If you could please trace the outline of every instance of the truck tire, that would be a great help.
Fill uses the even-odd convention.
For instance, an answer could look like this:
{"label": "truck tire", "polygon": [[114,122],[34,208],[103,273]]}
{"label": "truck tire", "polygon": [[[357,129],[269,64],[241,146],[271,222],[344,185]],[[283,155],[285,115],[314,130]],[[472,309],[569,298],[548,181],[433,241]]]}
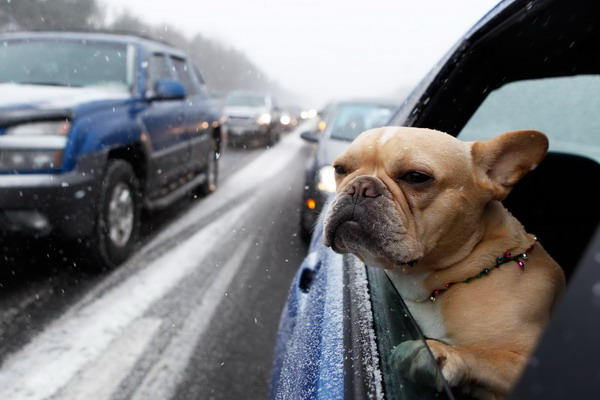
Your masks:
{"label": "truck tire", "polygon": [[217,189],[218,177],[218,156],[219,156],[217,144],[215,140],[211,140],[211,150],[209,154],[207,163],[204,170],[206,177],[205,181],[198,187],[197,194],[204,196],[209,194],[213,192]]}
{"label": "truck tire", "polygon": [[265,146],[268,147],[273,147],[279,140],[279,132],[278,132],[273,128],[271,128],[267,136]]}
{"label": "truck tire", "polygon": [[102,270],[114,268],[127,259],[134,249],[138,236],[140,224],[140,210],[141,200],[139,184],[131,166],[128,162],[121,160],[110,160],[106,168],[102,182],[97,206],[96,221],[90,243],[89,249],[94,263],[93,269]]}

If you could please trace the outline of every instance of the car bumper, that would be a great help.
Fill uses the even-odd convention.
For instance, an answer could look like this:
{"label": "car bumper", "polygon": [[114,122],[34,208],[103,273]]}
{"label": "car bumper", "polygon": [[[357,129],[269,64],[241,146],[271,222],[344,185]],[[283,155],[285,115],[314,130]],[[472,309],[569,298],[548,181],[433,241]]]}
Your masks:
{"label": "car bumper", "polygon": [[246,126],[240,126],[232,125],[227,127],[228,137],[229,143],[233,144],[240,143],[247,143],[254,140],[263,140],[268,137],[269,131],[269,127],[267,126],[256,125]]}
{"label": "car bumper", "polygon": [[0,236],[19,234],[36,237],[42,237],[54,233],[66,239],[90,236],[94,224],[96,207],[102,169],[102,165],[97,156],[87,156],[79,164],[85,166],[73,172],[62,174],[22,174],[0,175]]}

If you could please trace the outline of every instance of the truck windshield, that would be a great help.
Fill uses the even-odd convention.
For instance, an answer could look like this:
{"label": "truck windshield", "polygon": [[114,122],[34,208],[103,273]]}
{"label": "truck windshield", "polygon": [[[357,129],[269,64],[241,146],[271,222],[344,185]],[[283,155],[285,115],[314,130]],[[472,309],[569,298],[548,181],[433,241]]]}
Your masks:
{"label": "truck windshield", "polygon": [[133,47],[122,44],[75,40],[29,40],[6,40],[0,43],[0,83],[79,87],[99,86],[118,91],[131,91],[133,87]]}

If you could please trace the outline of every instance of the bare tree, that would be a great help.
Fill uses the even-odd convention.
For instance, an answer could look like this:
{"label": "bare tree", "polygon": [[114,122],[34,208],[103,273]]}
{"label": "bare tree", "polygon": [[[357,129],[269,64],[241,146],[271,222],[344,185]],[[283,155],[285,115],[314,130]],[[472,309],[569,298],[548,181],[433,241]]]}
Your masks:
{"label": "bare tree", "polygon": [[74,29],[86,29],[95,28],[101,26],[102,20],[102,14],[96,0],[15,0],[11,1],[4,1],[0,13],[0,30],[4,31],[9,30],[24,30],[47,29],[57,30]]}
{"label": "bare tree", "polygon": [[0,9],[0,31],[19,30],[38,30],[42,29],[59,30],[86,30],[101,29],[142,35],[168,42],[184,50],[201,72],[209,87],[217,94],[223,96],[232,90],[243,89],[270,92],[282,101],[288,102],[292,95],[274,82],[242,52],[198,34],[189,40],[179,31],[167,26],[150,25],[142,20],[126,11],[117,16],[111,24],[104,23],[103,10],[95,0],[0,0],[4,3]]}

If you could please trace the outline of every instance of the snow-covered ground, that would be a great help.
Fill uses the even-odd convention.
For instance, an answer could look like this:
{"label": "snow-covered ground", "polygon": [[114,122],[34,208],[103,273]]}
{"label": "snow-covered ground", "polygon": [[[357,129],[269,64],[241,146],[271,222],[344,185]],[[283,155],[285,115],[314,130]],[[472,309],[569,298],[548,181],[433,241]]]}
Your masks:
{"label": "snow-covered ground", "polygon": [[[252,235],[236,235],[235,251],[222,263],[213,261],[214,254],[237,233],[243,231],[260,210],[265,208],[265,190],[277,176],[290,167],[290,161],[297,157],[304,144],[297,134],[288,134],[276,146],[266,151],[224,182],[215,193],[202,200],[160,233],[125,265],[114,273],[35,337],[24,347],[7,358],[0,369],[0,399],[112,399],[125,378],[132,375],[141,358],[150,351],[157,354],[141,376],[137,376],[137,384],[128,397],[136,399],[168,399],[174,395],[188,365],[191,355],[213,318],[232,281],[244,264],[244,258],[258,242]],[[167,322],[149,311],[166,297],[177,295],[178,288],[194,275],[205,275],[207,282],[197,294],[194,307],[163,343],[159,350],[150,347]],[[192,234],[152,260],[143,256],[173,237],[192,230]],[[213,221],[198,228],[198,221],[208,219]]]}

